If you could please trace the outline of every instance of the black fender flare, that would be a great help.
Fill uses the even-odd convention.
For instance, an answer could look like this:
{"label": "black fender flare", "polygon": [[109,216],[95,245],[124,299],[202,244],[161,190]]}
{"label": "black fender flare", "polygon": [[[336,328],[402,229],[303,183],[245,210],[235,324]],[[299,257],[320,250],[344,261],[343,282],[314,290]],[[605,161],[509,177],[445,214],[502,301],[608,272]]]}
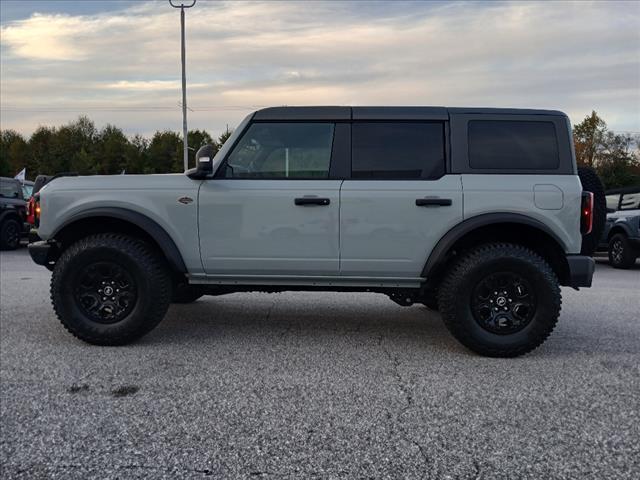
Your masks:
{"label": "black fender flare", "polygon": [[65,228],[77,221],[93,217],[108,217],[126,221],[140,228],[155,240],[173,270],[182,273],[188,273],[181,254],[171,236],[156,222],[145,215],[125,208],[115,207],[99,207],[85,210],[71,217],[56,229],[53,233],[50,238],[55,239],[56,235]]}
{"label": "black fender flare", "polygon": [[629,237],[633,236],[631,227],[625,222],[614,222],[607,233],[607,239],[606,237],[607,244],[612,236],[618,233],[624,233]]}
{"label": "black fender flare", "polygon": [[564,244],[557,235],[542,222],[526,215],[508,212],[496,213],[481,214],[467,219],[450,229],[438,242],[430,254],[420,276],[424,278],[428,277],[429,272],[433,272],[446,261],[446,256],[452,246],[465,235],[476,229],[494,224],[507,223],[514,223],[533,227],[545,233],[558,243],[561,248]]}

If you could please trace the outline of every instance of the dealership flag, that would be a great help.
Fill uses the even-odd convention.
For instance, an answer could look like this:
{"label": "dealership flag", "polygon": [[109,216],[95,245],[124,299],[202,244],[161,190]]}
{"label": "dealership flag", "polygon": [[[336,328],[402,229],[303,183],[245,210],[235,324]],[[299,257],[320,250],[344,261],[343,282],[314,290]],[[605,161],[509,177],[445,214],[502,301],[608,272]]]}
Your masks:
{"label": "dealership flag", "polygon": [[26,168],[23,168],[14,178],[19,180],[22,182],[26,181],[25,180],[26,174]]}

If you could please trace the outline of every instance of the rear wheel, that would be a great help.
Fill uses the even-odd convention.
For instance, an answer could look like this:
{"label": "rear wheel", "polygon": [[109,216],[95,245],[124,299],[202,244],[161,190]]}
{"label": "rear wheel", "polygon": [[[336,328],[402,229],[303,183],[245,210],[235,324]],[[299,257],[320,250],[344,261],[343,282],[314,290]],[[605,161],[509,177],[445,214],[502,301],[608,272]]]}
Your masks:
{"label": "rear wheel", "polygon": [[445,325],[462,344],[478,354],[495,357],[514,357],[530,352],[544,342],[556,325],[560,310],[561,300],[560,290],[556,276],[546,261],[533,252],[519,245],[507,244],[488,244],[472,250],[462,255],[447,275],[439,290],[439,306]]}
{"label": "rear wheel", "polygon": [[9,218],[2,222],[0,229],[0,248],[7,250],[13,250],[19,247],[20,241],[20,225],[18,221],[13,218]]}
{"label": "rear wheel", "polygon": [[150,246],[138,239],[118,234],[98,234],[78,241],[65,250],[55,265],[51,282],[51,298],[57,315],[64,327],[77,337],[89,343],[101,345],[122,345],[135,340],[152,330],[163,318],[168,308],[171,297],[171,283],[168,271],[162,259]]}
{"label": "rear wheel", "polygon": [[625,269],[631,268],[635,263],[636,258],[638,254],[629,243],[627,236],[621,233],[614,234],[608,243],[608,250],[609,262],[614,268]]}

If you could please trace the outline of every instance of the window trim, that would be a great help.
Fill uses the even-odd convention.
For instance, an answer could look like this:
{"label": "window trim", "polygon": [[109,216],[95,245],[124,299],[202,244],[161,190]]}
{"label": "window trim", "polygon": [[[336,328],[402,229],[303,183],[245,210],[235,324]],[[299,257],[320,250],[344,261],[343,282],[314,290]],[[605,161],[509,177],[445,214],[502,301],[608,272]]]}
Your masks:
{"label": "window trim", "polygon": [[358,124],[382,123],[403,124],[440,124],[442,128],[443,162],[444,162],[442,173],[439,177],[431,178],[427,178],[422,176],[418,178],[356,178],[352,176],[353,168],[353,132],[351,132],[351,145],[349,162],[348,175],[345,179],[353,181],[436,181],[450,173],[450,153],[449,122],[441,119],[392,119],[358,119],[351,122],[352,126]]}
{"label": "window trim", "polygon": [[[343,143],[344,130],[340,129],[340,135],[338,135],[338,125],[346,122],[338,120],[326,120],[322,119],[316,120],[258,120],[252,119],[246,126],[229,150],[224,158],[220,163],[216,171],[209,179],[215,179],[237,181],[237,180],[278,181],[314,180],[318,181],[335,180],[334,175],[339,168],[335,165],[340,161],[334,161],[334,155],[340,158],[341,148],[336,149],[337,139]],[[224,174],[229,158],[253,124],[270,124],[268,123],[281,124],[306,124],[313,123],[333,125],[333,133],[329,163],[328,176],[323,178],[315,177],[226,177]],[[349,133],[349,144],[350,142],[350,130]]]}

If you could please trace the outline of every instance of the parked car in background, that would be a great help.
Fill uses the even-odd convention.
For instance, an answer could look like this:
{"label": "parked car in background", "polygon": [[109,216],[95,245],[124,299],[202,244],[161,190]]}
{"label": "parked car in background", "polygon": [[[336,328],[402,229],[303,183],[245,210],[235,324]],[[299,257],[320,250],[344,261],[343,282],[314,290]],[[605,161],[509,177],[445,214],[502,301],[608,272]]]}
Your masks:
{"label": "parked car in background", "polygon": [[26,221],[26,203],[24,199],[24,195],[20,181],[13,178],[0,177],[0,249],[12,250],[19,246],[21,237],[27,235],[29,227]]}
{"label": "parked car in background", "polygon": [[640,253],[640,185],[636,186],[606,191],[607,218],[598,251],[608,251],[609,263],[616,268],[627,269],[633,266]]}
{"label": "parked car in background", "polygon": [[26,219],[31,228],[37,228],[38,224],[40,210],[39,203],[39,192],[42,187],[53,178],[53,176],[45,175],[37,175],[35,182],[30,182],[33,184],[32,187],[31,195],[28,199],[26,213]]}

